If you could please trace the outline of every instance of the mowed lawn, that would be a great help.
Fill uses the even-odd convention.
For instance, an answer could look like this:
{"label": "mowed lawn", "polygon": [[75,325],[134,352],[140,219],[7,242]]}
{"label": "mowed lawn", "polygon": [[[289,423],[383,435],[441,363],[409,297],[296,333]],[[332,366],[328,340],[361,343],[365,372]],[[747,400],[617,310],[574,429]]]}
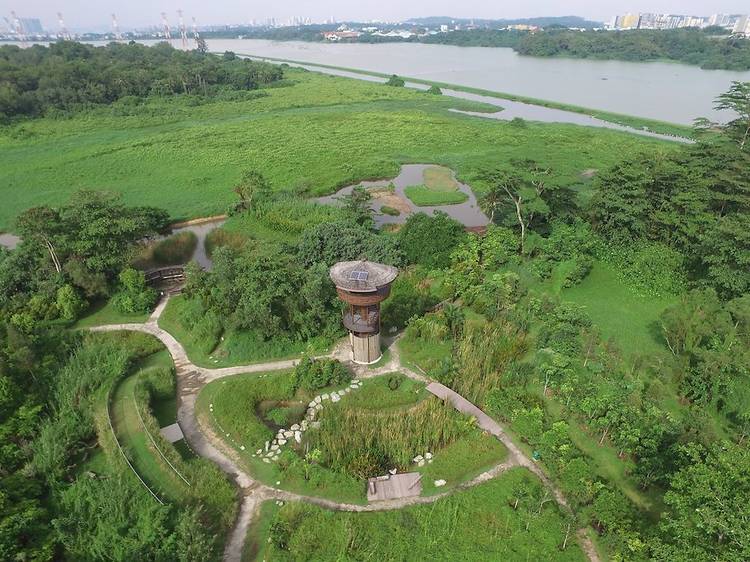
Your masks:
{"label": "mowed lawn", "polygon": [[664,309],[674,303],[678,297],[667,296],[659,297],[638,295],[627,287],[610,265],[598,261],[587,277],[581,283],[571,288],[565,289],[560,293],[563,299],[583,306],[592,320],[600,329],[605,339],[612,338],[625,353],[632,355],[662,353],[667,350],[660,336],[659,318]]}
{"label": "mowed lawn", "polygon": [[362,179],[396,175],[400,163],[419,162],[442,164],[455,170],[460,178],[481,189],[476,179],[480,171],[513,158],[532,158],[540,161],[573,182],[584,169],[601,169],[628,155],[641,150],[672,149],[673,144],[619,132],[568,125],[533,124],[520,129],[498,121],[456,114],[449,108],[491,109],[477,104],[411,90],[289,69],[285,86],[248,93],[242,101],[216,101],[202,104],[193,98],[154,99],[138,106],[115,105],[65,119],[37,119],[0,129],[0,230],[12,228],[13,218],[24,209],[41,204],[61,204],[78,188],[121,191],[127,204],[154,205],[168,209],[175,220],[224,212],[233,198],[232,186],[246,169],[262,171],[275,189],[302,189],[320,195]]}

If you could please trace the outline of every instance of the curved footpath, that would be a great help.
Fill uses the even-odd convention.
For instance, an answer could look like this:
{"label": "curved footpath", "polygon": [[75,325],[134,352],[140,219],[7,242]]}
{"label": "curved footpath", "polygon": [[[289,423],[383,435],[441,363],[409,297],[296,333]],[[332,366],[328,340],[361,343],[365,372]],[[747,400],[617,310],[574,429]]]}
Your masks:
{"label": "curved footpath", "polygon": [[[145,323],[114,324],[90,328],[96,332],[135,331],[149,334],[160,340],[167,348],[175,363],[178,395],[178,420],[187,441],[196,453],[211,460],[233,479],[240,490],[242,498],[236,522],[227,540],[224,555],[224,561],[240,561],[248,529],[262,502],[271,499],[286,501],[303,501],[334,510],[357,512],[367,512],[399,509],[407,506],[431,503],[452,493],[487,481],[516,466],[524,467],[536,475],[550,489],[559,505],[570,513],[570,508],[563,495],[551,482],[541,470],[510,438],[500,424],[466,399],[445,386],[402,366],[396,346],[391,347],[391,361],[375,370],[350,364],[358,378],[368,378],[397,371],[413,379],[426,383],[429,392],[441,399],[450,401],[457,410],[475,417],[479,427],[495,436],[507,448],[509,456],[506,461],[449,491],[429,496],[410,497],[364,505],[343,503],[294,493],[268,486],[255,480],[242,468],[236,452],[219,437],[205,420],[202,424],[195,411],[197,397],[203,386],[215,380],[233,375],[291,369],[297,364],[298,360],[287,360],[216,369],[198,367],[190,361],[184,348],[173,336],[158,326],[158,320],[167,304],[168,297],[161,301]],[[578,542],[591,562],[599,562],[599,558],[584,529],[577,532]],[[349,363],[345,349],[340,346],[327,356]]]}

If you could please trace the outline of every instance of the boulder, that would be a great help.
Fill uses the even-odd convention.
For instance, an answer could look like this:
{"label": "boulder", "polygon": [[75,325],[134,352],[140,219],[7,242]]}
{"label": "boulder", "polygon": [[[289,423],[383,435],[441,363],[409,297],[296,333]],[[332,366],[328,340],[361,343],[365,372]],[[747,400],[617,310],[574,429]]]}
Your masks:
{"label": "boulder", "polygon": [[426,452],[424,456],[424,458],[428,460],[433,458],[433,454],[430,452]]}
{"label": "boulder", "polygon": [[285,439],[279,439],[278,442],[279,445],[282,446],[286,444],[287,442],[287,440]]}
{"label": "boulder", "polygon": [[441,487],[445,485],[447,483],[446,480],[443,479],[439,479],[434,481],[434,485],[437,487]]}
{"label": "boulder", "polygon": [[273,444],[271,447],[271,451],[277,451],[279,449],[279,445],[277,444]]}
{"label": "boulder", "polygon": [[294,433],[293,431],[287,430],[288,431],[284,431],[283,436],[284,439],[288,439],[293,437]]}
{"label": "boulder", "polygon": [[332,402],[336,403],[337,402],[341,400],[341,397],[337,394],[332,394],[331,397]]}
{"label": "boulder", "polygon": [[421,455],[417,455],[417,456],[413,458],[413,462],[417,463],[424,460],[424,457]]}
{"label": "boulder", "polygon": [[300,429],[300,425],[295,423],[295,424],[292,425],[290,429],[293,431],[298,431]]}
{"label": "boulder", "polygon": [[294,438],[297,443],[301,443],[302,438],[302,434],[300,431],[296,431],[294,434]]}

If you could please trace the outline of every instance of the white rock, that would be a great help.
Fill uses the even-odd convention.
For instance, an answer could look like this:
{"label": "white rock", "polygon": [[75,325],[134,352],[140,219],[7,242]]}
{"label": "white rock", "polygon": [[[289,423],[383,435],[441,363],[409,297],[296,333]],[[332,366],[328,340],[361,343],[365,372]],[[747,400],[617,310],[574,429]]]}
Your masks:
{"label": "white rock", "polygon": [[324,393],[326,394],[321,395],[321,399],[324,400],[328,400],[330,398],[328,393]]}
{"label": "white rock", "polygon": [[341,397],[337,394],[332,394],[331,397],[332,402],[336,403],[337,402],[341,400]]}
{"label": "white rock", "polygon": [[353,388],[348,387],[341,392],[344,392],[346,394],[350,393],[352,389]]}
{"label": "white rock", "polygon": [[241,447],[240,445],[240,450],[244,451],[245,450],[245,446],[243,444]]}
{"label": "white rock", "polygon": [[430,459],[427,461],[429,465],[430,464],[433,462],[433,459]]}
{"label": "white rock", "polygon": [[304,431],[308,428],[309,424],[310,423],[306,420],[303,420],[301,424],[300,430],[303,431]]}
{"label": "white rock", "polygon": [[277,486],[281,484],[281,482],[280,481],[276,481],[276,484]]}
{"label": "white rock", "polygon": [[446,480],[442,479],[440,479],[434,481],[434,485],[437,487],[441,487],[445,485],[447,483]]}
{"label": "white rock", "polygon": [[298,424],[293,424],[290,429],[293,431],[298,431],[300,429],[300,425]]}
{"label": "white rock", "polygon": [[278,444],[282,446],[286,444],[287,442],[287,440],[285,439],[279,439],[278,442]]}
{"label": "white rock", "polygon": [[256,455],[258,455],[262,454],[263,450],[264,449],[259,449],[256,451]]}
{"label": "white rock", "polygon": [[346,394],[345,390],[339,390],[337,394],[341,397],[342,397]]}
{"label": "white rock", "polygon": [[358,388],[358,385],[354,383],[350,383],[349,388],[354,389]]}
{"label": "white rock", "polygon": [[314,400],[312,400],[308,405],[308,409],[313,408],[314,408],[317,403],[319,403]]}
{"label": "white rock", "polygon": [[323,409],[323,405],[321,404],[317,404],[315,408],[316,410],[317,411],[318,411]]}
{"label": "white rock", "polygon": [[293,431],[288,430],[284,432],[283,437],[283,438],[288,439],[293,437],[294,433]]}
{"label": "white rock", "polygon": [[274,444],[271,446],[271,450],[273,451],[277,451],[279,449],[279,445],[278,444]]}
{"label": "white rock", "polygon": [[270,445],[269,441],[266,441],[265,444],[265,451],[268,451],[270,446]]}
{"label": "white rock", "polygon": [[392,475],[395,475],[397,472],[397,468],[395,468],[390,470],[389,469],[389,473]]}
{"label": "white rock", "polygon": [[269,463],[271,462],[269,458],[265,457],[263,458],[263,462],[271,464]]}
{"label": "white rock", "polygon": [[296,431],[294,435],[295,440],[297,443],[301,443],[302,438],[302,434],[300,431]]}
{"label": "white rock", "polygon": [[313,421],[315,422],[311,422],[311,428],[317,429],[318,428],[319,428],[321,423],[318,421]]}
{"label": "white rock", "polygon": [[417,456],[413,458],[413,462],[417,463],[423,460],[425,458],[421,455],[417,455]]}
{"label": "white rock", "polygon": [[316,408],[322,401],[322,397],[319,395],[315,397],[314,401],[316,405]]}
{"label": "white rock", "polygon": [[419,467],[423,467],[425,465],[425,461],[423,460],[421,460],[417,463]]}
{"label": "white rock", "polygon": [[426,454],[425,452],[424,458],[429,460],[433,458],[433,454],[429,452],[427,452]]}

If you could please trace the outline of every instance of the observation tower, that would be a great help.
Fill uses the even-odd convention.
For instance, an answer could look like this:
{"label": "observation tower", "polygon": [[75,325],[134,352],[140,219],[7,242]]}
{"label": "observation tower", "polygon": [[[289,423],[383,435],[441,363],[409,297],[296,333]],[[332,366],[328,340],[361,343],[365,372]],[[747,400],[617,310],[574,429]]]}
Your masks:
{"label": "observation tower", "polygon": [[380,345],[380,303],[389,296],[391,285],[398,275],[398,270],[392,266],[366,261],[349,261],[337,263],[331,268],[329,274],[336,287],[339,298],[348,305],[343,316],[343,324],[349,332],[353,362],[360,364],[371,364],[377,362],[382,356]]}

